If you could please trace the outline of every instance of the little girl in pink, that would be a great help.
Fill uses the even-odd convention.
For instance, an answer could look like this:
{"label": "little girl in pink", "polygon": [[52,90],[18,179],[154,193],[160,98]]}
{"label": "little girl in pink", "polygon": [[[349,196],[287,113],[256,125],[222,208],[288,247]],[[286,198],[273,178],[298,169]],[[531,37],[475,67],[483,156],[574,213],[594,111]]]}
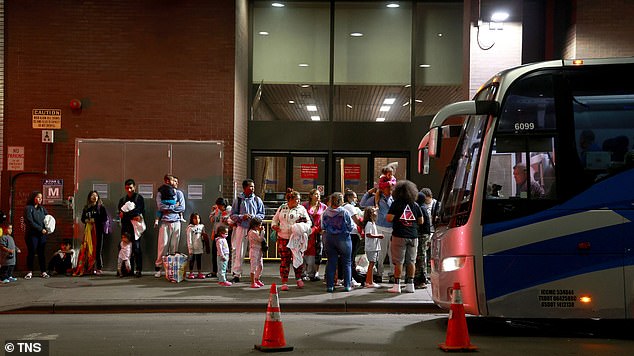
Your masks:
{"label": "little girl in pink", "polygon": [[263,258],[262,243],[264,239],[262,232],[263,228],[261,219],[254,217],[250,222],[248,234],[249,248],[250,268],[251,288],[259,288],[265,285],[260,280],[263,268]]}

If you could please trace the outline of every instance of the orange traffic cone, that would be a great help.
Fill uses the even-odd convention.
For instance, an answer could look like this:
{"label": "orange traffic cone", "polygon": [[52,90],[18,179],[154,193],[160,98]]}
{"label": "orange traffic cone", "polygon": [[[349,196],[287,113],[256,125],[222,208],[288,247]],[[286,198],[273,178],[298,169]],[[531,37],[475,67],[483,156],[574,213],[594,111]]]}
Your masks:
{"label": "orange traffic cone", "polygon": [[476,351],[477,347],[471,344],[468,332],[460,285],[457,281],[453,287],[452,303],[450,308],[446,339],[445,343],[439,344],[439,348],[445,351]]}
{"label": "orange traffic cone", "polygon": [[254,345],[255,349],[264,352],[272,352],[293,351],[293,346],[287,346],[284,336],[283,326],[281,320],[281,313],[276,285],[272,284],[271,286],[266,318],[261,345]]}

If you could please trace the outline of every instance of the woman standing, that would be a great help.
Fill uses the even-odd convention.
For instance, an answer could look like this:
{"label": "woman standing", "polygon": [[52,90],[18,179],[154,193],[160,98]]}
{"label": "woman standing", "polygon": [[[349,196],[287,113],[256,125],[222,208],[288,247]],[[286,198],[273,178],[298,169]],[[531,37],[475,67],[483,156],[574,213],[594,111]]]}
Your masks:
{"label": "woman standing", "polygon": [[46,272],[46,267],[45,248],[48,232],[44,225],[44,218],[48,214],[46,210],[42,205],[42,193],[38,191],[34,191],[28,198],[24,213],[25,229],[25,240],[28,252],[27,257],[27,263],[28,271],[24,278],[31,279],[33,275],[34,256],[37,252],[38,260],[42,278],[47,278],[51,277]]}
{"label": "woman standing", "polygon": [[324,236],[324,242],[327,253],[328,259],[326,270],[326,276],[327,292],[334,292],[334,280],[339,258],[341,258],[343,263],[343,272],[345,292],[351,291],[351,260],[352,244],[350,234],[353,228],[351,216],[348,211],[341,207],[343,200],[343,196],[340,192],[336,192],[331,195],[330,202],[330,206],[324,213],[322,217],[322,229]]}
{"label": "woman standing", "polygon": [[96,261],[96,269],[95,274],[99,276],[102,274],[103,262],[102,256],[104,232],[104,225],[108,217],[105,209],[97,191],[90,191],[87,198],[87,202],[82,212],[81,221],[85,224],[84,235],[84,239],[79,254],[77,266],[72,276],[80,276],[91,273],[95,268],[95,259]]}
{"label": "woman standing", "polygon": [[346,189],[344,196],[344,203],[342,207],[350,214],[352,221],[351,244],[352,242],[351,263],[351,277],[352,275],[351,283],[352,287],[360,287],[362,283],[358,281],[364,281],[364,278],[357,273],[355,258],[357,255],[361,241],[361,237],[359,228],[362,224],[361,218],[363,217],[363,213],[357,205],[358,198],[356,193],[350,189]]}
{"label": "woman standing", "polygon": [[288,291],[288,278],[291,262],[295,272],[296,283],[299,288],[303,288],[304,284],[302,280],[303,254],[306,249],[308,242],[308,235],[311,231],[311,220],[305,208],[300,203],[300,193],[288,187],[286,197],[287,202],[281,205],[274,216],[271,227],[277,232],[278,249],[278,253],[280,257],[280,274],[282,282],[281,291]]}
{"label": "woman standing", "polygon": [[311,232],[309,236],[307,249],[304,253],[304,271],[306,274],[305,280],[320,281],[319,270],[323,248],[321,234],[321,218],[323,213],[328,207],[320,201],[320,192],[316,189],[312,189],[309,193],[309,200],[303,204],[308,213],[311,218],[312,224]]}

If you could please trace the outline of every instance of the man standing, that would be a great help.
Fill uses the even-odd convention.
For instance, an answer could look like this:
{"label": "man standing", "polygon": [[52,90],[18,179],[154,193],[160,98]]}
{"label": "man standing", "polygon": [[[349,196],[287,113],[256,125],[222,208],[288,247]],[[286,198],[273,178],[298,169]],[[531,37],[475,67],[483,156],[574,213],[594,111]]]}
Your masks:
{"label": "man standing", "polygon": [[252,218],[256,217],[263,220],[265,213],[264,205],[262,201],[254,192],[255,185],[253,179],[245,179],[242,184],[244,193],[240,193],[237,198],[233,203],[231,211],[231,219],[236,225],[231,243],[232,245],[232,272],[234,277],[232,282],[238,282],[242,272],[242,263],[247,249],[248,243],[247,235],[250,222]]}
{"label": "man standing", "polygon": [[[130,234],[128,236],[135,236],[132,220],[139,222],[141,222],[145,213],[144,198],[136,192],[136,185],[134,179],[127,179],[124,184],[125,186],[126,195],[119,200],[118,207],[119,215],[121,223],[121,232]],[[132,242],[131,271],[132,273],[135,269],[136,264],[136,277],[141,277],[142,273],[142,261],[141,238],[137,239],[135,238]],[[128,202],[134,204],[134,208],[124,212],[121,208]]]}
{"label": "man standing", "polygon": [[385,236],[380,241],[381,248],[376,266],[377,268],[377,273],[374,277],[375,279],[375,283],[382,283],[382,277],[384,269],[384,263],[386,255],[389,256],[390,266],[393,270],[392,258],[390,248],[392,233],[392,223],[385,220],[393,201],[392,194],[394,187],[394,182],[387,182],[378,188],[374,188],[365,193],[360,203],[361,207],[375,206],[375,201],[374,194],[380,194],[378,215],[376,223],[378,234]]}
{"label": "man standing", "polygon": [[181,222],[181,213],[185,211],[185,201],[183,193],[177,189],[178,185],[177,178],[171,175],[165,175],[169,180],[170,184],[175,190],[174,200],[175,204],[162,199],[160,189],[157,193],[156,199],[157,205],[157,209],[161,214],[159,225],[158,239],[157,244],[157,258],[155,262],[155,277],[161,278],[161,268],[163,261],[163,256],[167,256],[170,253],[174,253],[178,252],[180,238]]}
{"label": "man standing", "polygon": [[419,226],[419,241],[416,262],[415,285],[416,289],[421,289],[426,288],[427,277],[430,264],[430,249],[431,243],[430,238],[434,231],[434,225],[435,220],[438,216],[439,208],[440,204],[433,197],[432,190],[428,188],[424,188],[418,193],[417,204],[422,208],[424,222],[423,225]]}

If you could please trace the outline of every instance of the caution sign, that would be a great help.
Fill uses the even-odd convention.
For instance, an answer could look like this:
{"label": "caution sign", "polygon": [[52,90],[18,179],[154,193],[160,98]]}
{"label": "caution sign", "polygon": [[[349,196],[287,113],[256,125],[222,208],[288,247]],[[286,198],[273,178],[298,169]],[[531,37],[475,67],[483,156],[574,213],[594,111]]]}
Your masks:
{"label": "caution sign", "polygon": [[63,179],[44,179],[43,182],[43,190],[42,188],[43,196],[43,204],[49,205],[54,204],[63,204]]}
{"label": "caution sign", "polygon": [[7,171],[24,171],[24,161],[25,155],[24,150],[24,146],[7,146]]}
{"label": "caution sign", "polygon": [[32,109],[32,127],[35,129],[61,129],[61,109]]}

